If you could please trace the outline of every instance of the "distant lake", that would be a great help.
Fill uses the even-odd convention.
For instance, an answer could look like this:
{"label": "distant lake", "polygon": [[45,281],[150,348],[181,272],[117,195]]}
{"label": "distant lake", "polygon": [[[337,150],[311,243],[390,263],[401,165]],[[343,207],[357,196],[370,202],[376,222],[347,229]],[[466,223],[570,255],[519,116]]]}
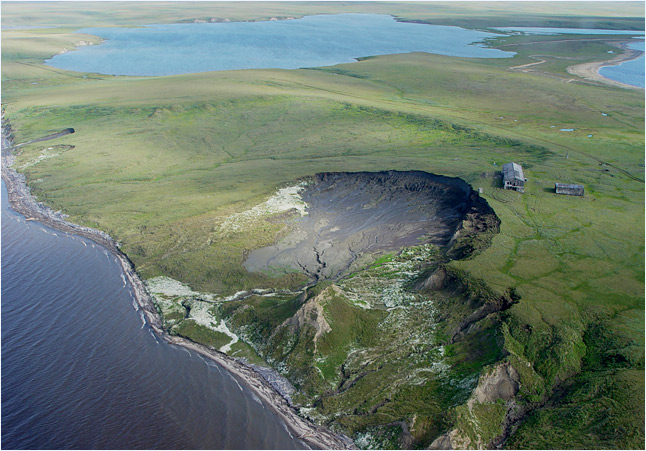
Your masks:
{"label": "distant lake", "polygon": [[[634,60],[624,62],[616,66],[610,66],[601,68],[600,73],[603,76],[617,81],[644,88],[646,87],[645,78],[645,57],[643,54],[642,56]],[[636,50],[645,51],[645,42],[642,40],[629,44],[629,48]]]}
{"label": "distant lake", "polygon": [[389,15],[364,14],[310,15],[301,19],[275,21],[150,25],[140,28],[85,28],[78,32],[99,36],[108,40],[100,45],[81,47],[74,51],[58,55],[46,62],[50,65],[61,69],[115,75],[158,76],[221,70],[272,68],[289,69],[324,66],[355,61],[357,57],[414,52],[427,52],[451,56],[485,58],[501,58],[512,57],[514,53],[484,47],[481,43],[483,39],[501,35],[453,27],[399,22]]}

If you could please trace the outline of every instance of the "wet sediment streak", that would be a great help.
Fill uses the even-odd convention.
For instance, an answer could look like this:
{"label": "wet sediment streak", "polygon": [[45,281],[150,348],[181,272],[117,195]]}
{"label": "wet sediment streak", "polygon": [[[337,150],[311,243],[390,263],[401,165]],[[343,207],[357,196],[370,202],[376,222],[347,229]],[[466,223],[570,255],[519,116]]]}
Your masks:
{"label": "wet sediment streak", "polygon": [[276,244],[250,252],[244,266],[250,271],[301,270],[315,282],[322,279],[337,279],[354,270],[371,255],[399,250],[404,247],[428,243],[442,247],[450,244],[461,226],[469,211],[479,202],[484,203],[467,183],[460,179],[436,175],[419,171],[386,171],[382,172],[332,173],[317,174],[301,195],[308,206],[306,216],[288,221],[293,230]]}

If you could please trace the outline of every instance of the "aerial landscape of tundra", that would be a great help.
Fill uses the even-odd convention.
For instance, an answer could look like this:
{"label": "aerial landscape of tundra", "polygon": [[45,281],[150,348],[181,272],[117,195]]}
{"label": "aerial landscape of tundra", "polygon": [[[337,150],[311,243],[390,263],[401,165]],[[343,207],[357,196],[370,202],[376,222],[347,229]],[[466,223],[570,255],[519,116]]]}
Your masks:
{"label": "aerial landscape of tundra", "polygon": [[2,448],[20,449],[645,449],[644,261],[645,5],[643,1],[510,2],[336,1],[2,1],[2,27]]}

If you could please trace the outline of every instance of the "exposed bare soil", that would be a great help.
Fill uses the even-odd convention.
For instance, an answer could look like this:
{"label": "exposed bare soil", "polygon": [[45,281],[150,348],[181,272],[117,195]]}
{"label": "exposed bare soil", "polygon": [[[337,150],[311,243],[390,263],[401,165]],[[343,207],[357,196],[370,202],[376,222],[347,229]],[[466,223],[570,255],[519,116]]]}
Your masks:
{"label": "exposed bare soil", "polygon": [[460,179],[440,176],[418,171],[403,172],[387,171],[388,172],[330,173],[317,174],[301,196],[307,204],[307,215],[287,221],[293,226],[292,232],[275,244],[251,252],[244,264],[249,271],[273,271],[281,268],[302,271],[314,281],[325,279],[338,279],[354,269],[353,264],[366,255],[397,251],[404,247],[428,243],[440,246],[449,244],[475,200],[471,187]]}

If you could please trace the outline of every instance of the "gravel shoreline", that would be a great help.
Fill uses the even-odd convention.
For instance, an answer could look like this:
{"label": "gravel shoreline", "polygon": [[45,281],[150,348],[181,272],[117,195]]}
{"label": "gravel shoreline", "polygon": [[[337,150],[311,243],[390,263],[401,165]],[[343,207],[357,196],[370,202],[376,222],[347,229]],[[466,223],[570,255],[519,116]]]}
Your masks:
{"label": "gravel shoreline", "polygon": [[144,314],[147,322],[155,334],[170,344],[181,346],[199,353],[211,359],[240,379],[275,411],[284,421],[295,437],[314,447],[324,449],[357,449],[351,439],[334,433],[326,428],[318,426],[299,416],[296,410],[276,389],[271,382],[250,366],[244,364],[217,351],[213,350],[184,338],[170,335],[164,331],[161,318],[143,282],[138,276],[130,259],[120,250],[118,245],[107,233],[68,222],[63,215],[40,203],[32,196],[26,184],[26,177],[12,169],[14,161],[13,151],[13,138],[10,126],[2,111],[2,141],[1,174],[7,188],[10,207],[30,220],[35,220],[55,229],[87,238],[104,247],[115,256],[132,288],[136,302]]}
{"label": "gravel shoreline", "polygon": [[618,43],[613,45],[625,52],[607,61],[586,63],[574,65],[567,68],[567,72],[573,75],[576,75],[590,81],[598,82],[609,85],[636,90],[643,90],[643,88],[613,80],[605,77],[600,74],[600,68],[618,65],[624,62],[639,58],[644,52],[628,48],[629,41]]}

